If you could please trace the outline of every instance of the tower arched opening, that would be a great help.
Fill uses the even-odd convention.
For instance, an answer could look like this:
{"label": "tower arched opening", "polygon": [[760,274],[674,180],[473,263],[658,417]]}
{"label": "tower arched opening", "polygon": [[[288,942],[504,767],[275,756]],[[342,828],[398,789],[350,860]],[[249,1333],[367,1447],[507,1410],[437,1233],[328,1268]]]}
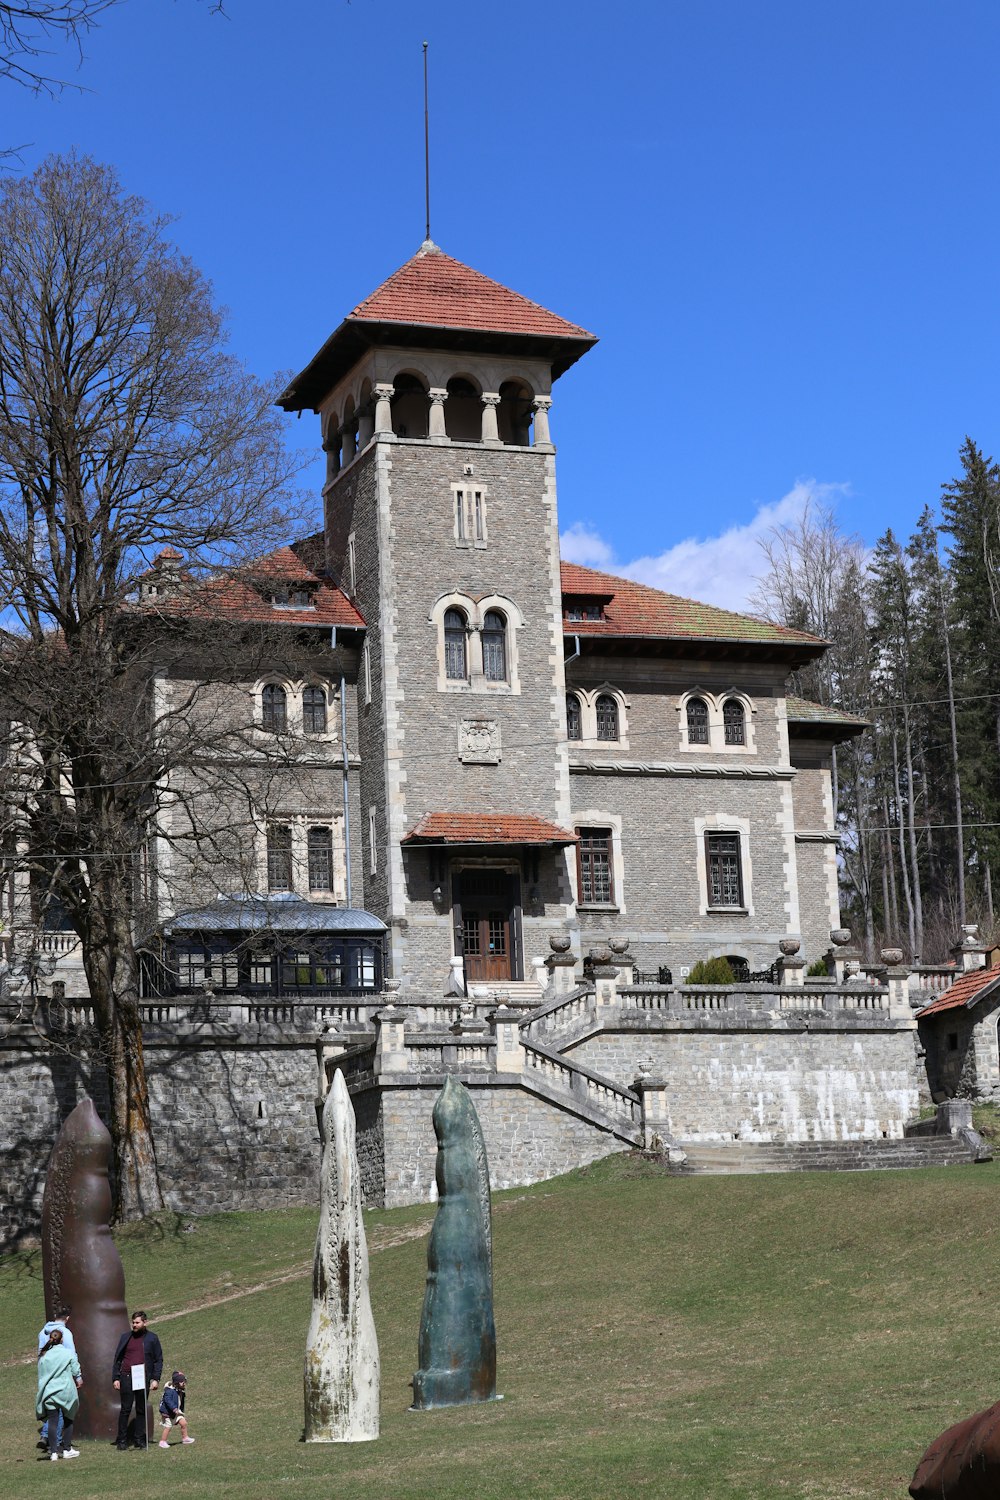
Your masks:
{"label": "tower arched opening", "polygon": [[423,438],[428,437],[430,398],[426,386],[418,376],[409,372],[402,372],[396,376],[393,383],[392,414],[393,433],[400,437]]}
{"label": "tower arched opening", "polygon": [[525,381],[510,380],[502,383],[499,390],[500,399],[497,414],[499,437],[504,444],[515,446],[530,446],[530,441],[534,394],[531,388]]}
{"label": "tower arched opening", "polygon": [[480,442],[482,435],[482,405],[479,390],[471,380],[463,376],[457,376],[447,381],[447,398],[444,409],[446,431],[450,440],[462,442]]}

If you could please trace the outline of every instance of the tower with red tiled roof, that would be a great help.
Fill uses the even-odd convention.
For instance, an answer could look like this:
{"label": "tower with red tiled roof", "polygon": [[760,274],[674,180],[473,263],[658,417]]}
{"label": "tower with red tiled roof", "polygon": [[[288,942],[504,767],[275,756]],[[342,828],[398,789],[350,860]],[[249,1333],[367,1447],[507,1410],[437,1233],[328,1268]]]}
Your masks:
{"label": "tower with red tiled roof", "polygon": [[[587,330],[455,259],[429,241],[346,317],[279,399],[286,411],[315,410],[328,463],[324,494],[327,567],[355,602],[369,627],[359,682],[360,811],[364,864],[363,904],[389,922],[395,971],[405,981],[437,974],[517,984],[525,979],[531,954],[548,951],[547,934],[572,915],[570,809],[554,451],[549,422],[553,383],[596,342]],[[470,836],[469,828],[487,814],[490,839]]]}

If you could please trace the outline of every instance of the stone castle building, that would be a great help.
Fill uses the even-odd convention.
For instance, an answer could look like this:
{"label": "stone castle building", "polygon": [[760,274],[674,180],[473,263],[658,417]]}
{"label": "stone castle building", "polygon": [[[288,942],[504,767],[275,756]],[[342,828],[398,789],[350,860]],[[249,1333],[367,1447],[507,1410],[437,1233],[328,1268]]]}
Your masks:
{"label": "stone castle building", "polygon": [[[190,822],[188,852],[165,824],[150,845],[145,893],[151,934],[144,1000],[154,1110],[182,1092],[207,1141],[199,1188],[181,1161],[160,1161],[176,1201],[190,1207],[295,1201],[310,1192],[316,1161],[311,1099],[339,1061],[351,1080],[372,1199],[411,1202],[433,1190],[430,1101],[444,1074],[455,1071],[480,1092],[476,1099],[499,1182],[527,1182],[642,1140],[799,1142],[898,1139],[916,1106],[920,1075],[904,972],[890,967],[862,992],[844,985],[844,962],[831,957],[829,980],[803,984],[804,964],[827,955],[839,918],[831,774],[833,749],[864,724],[789,695],[788,675],[826,649],[814,636],[677,597],[559,559],[552,388],[595,343],[593,335],[447,256],[430,242],[349,314],[279,399],[287,412],[317,412],[327,464],[323,532],[261,560],[247,577],[215,585],[211,605],[227,623],[263,621],[282,641],[242,687],[262,768],[269,743],[295,739],[294,774],[260,770],[257,809],[240,836],[232,809],[184,790],[171,817]],[[86,1024],[86,996],[75,977],[72,935],[50,930],[36,937],[58,998]],[[142,605],[152,611],[191,607],[181,559],[164,553],[144,583]],[[710,994],[684,985],[695,962],[729,955],[742,984]],[[51,1089],[53,1119],[86,1083],[82,1071]],[[166,674],[156,692],[187,691],[181,676]]]}

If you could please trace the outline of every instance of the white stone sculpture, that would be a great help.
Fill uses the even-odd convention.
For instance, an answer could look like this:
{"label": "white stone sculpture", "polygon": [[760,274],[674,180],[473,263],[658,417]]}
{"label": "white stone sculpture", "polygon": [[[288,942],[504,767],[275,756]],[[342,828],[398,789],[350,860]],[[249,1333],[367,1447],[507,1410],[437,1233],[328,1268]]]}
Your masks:
{"label": "white stone sculpture", "polygon": [[356,1150],[356,1121],[343,1073],[337,1069],[322,1115],[323,1151],[320,1192],[321,1212],[314,1259],[313,1302],[305,1359],[305,1438],[307,1442],[357,1442],[373,1440],[379,1436],[380,1369],[377,1340],[369,1294],[369,1261],[362,1216],[362,1198]]}

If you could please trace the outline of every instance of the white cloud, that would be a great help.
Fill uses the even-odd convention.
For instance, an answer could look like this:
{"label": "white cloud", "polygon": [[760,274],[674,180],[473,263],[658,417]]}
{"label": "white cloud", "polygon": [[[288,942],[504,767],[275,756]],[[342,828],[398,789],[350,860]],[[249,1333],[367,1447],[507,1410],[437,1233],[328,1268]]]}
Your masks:
{"label": "white cloud", "polygon": [[738,611],[747,610],[749,596],[754,590],[756,577],[766,565],[759,542],[775,527],[797,523],[807,503],[831,505],[848,491],[847,485],[822,483],[804,478],[779,500],[761,505],[747,523],[732,526],[717,536],[685,538],[658,555],[618,561],[614,549],[589,522],[576,522],[561,535],[561,554],[565,560],[610,571],[668,592]]}

